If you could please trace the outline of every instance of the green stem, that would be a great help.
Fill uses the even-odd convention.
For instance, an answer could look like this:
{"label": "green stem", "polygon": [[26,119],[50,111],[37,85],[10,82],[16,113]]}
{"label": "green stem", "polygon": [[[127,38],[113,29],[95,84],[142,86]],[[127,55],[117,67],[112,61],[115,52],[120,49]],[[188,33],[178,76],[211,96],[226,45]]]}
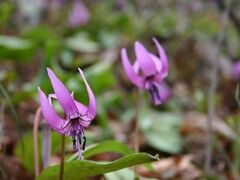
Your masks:
{"label": "green stem", "polygon": [[135,121],[134,136],[134,150],[135,152],[139,152],[139,121],[140,105],[140,92],[141,91],[137,90],[136,99],[136,112]]}
{"label": "green stem", "polygon": [[66,136],[62,135],[61,142],[62,143],[61,146],[61,156],[60,169],[59,180],[63,180],[64,172],[64,163],[65,149],[65,137]]}

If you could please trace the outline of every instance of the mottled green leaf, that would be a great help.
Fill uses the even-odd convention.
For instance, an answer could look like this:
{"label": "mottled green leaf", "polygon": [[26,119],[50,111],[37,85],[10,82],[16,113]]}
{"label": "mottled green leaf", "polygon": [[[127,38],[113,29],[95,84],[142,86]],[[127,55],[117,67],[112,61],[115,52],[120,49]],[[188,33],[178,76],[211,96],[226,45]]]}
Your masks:
{"label": "mottled green leaf", "polygon": [[[135,153],[133,154],[127,155],[119,159],[112,162],[98,162],[83,160],[77,160],[69,162],[66,162],[64,168],[64,179],[69,179],[74,180],[85,179],[83,178],[104,174],[110,172],[140,164],[146,163],[158,160],[158,156],[152,156],[146,153]],[[37,179],[40,180],[47,180],[58,179],[59,173],[59,166],[53,166],[44,170]]]}
{"label": "mottled green leaf", "polygon": [[[96,144],[92,145],[86,148],[86,149],[83,153],[84,158],[86,159],[94,155],[107,152],[112,152],[119,153],[125,155],[127,155],[134,152],[127,146],[128,145],[122,143],[118,141],[112,140],[108,140],[110,141],[106,141]],[[70,157],[68,161],[70,161],[77,158],[77,153]]]}

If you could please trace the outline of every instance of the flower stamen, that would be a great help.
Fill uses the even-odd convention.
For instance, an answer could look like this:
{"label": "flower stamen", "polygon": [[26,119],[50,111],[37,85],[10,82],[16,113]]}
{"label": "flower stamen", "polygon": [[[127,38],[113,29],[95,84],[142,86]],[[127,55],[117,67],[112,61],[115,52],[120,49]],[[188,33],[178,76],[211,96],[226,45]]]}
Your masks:
{"label": "flower stamen", "polygon": [[156,104],[160,104],[161,103],[161,99],[158,88],[156,84],[152,83],[150,86],[149,91],[152,101]]}
{"label": "flower stamen", "polygon": [[73,148],[75,151],[76,147],[76,141],[75,136],[72,136]]}
{"label": "flower stamen", "polygon": [[83,137],[83,142],[82,149],[85,150],[86,140],[85,134]]}

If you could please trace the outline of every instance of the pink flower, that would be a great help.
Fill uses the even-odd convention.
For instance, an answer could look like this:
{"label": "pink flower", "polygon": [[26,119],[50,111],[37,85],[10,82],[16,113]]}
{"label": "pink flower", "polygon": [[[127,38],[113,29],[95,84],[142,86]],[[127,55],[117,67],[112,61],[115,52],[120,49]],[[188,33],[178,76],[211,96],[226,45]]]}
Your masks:
{"label": "pink flower", "polygon": [[233,64],[232,69],[232,75],[233,79],[238,80],[239,82],[240,78],[240,62],[237,62]]}
{"label": "pink flower", "polygon": [[[63,135],[67,135],[72,137],[74,150],[77,144],[78,152],[78,158],[82,160],[81,151],[81,145],[83,150],[85,149],[86,138],[84,134],[84,128],[88,127],[93,119],[95,118],[96,114],[96,104],[95,97],[89,85],[86,80],[84,75],[80,68],[79,69],[80,74],[83,80],[88,92],[89,98],[89,106],[87,107],[74,99],[67,89],[50,68],[47,68],[48,74],[55,93],[51,94],[47,97],[43,91],[39,87],[39,92],[38,92],[43,116],[49,126],[55,131]],[[52,105],[51,98],[55,98],[61,106],[64,112],[65,118],[59,117],[55,111]],[[83,139],[83,145],[82,142],[82,137]]]}
{"label": "pink flower", "polygon": [[135,48],[136,60],[134,64],[135,65],[130,64],[129,58],[128,58],[126,49],[124,47],[121,52],[122,62],[126,73],[131,82],[137,86],[138,88],[147,90],[150,94],[151,98],[155,105],[160,105],[163,101],[163,97],[161,94],[162,89],[162,85],[161,85],[163,80],[168,74],[168,60],[166,54],[164,50],[155,38],[153,38],[153,40],[157,48],[159,53],[159,57],[158,57],[151,53],[147,51],[143,45],[139,42],[135,42]]}
{"label": "pink flower", "polygon": [[82,0],[75,0],[73,4],[73,9],[70,15],[69,16],[68,20],[71,27],[75,27],[80,26],[85,24],[89,21],[90,17],[89,12],[87,8],[83,3]]}

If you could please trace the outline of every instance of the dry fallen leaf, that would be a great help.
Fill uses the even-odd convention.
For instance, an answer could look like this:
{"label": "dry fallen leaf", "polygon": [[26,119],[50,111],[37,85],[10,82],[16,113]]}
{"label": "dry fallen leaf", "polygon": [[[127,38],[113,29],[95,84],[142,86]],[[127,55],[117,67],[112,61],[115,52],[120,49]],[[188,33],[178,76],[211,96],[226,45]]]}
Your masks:
{"label": "dry fallen leaf", "polygon": [[152,165],[153,169],[149,169],[145,167],[147,166],[142,165],[137,167],[136,169],[139,174],[140,175],[145,177],[161,179],[184,179],[191,180],[198,179],[202,176],[200,170],[197,169],[192,163],[192,156],[190,155],[182,155],[184,156],[179,156],[161,159],[159,161],[152,163]]}
{"label": "dry fallen leaf", "polygon": [[[181,130],[183,134],[189,134],[198,131],[206,132],[207,130],[207,122],[208,120],[206,115],[198,112],[190,112],[188,113],[187,113],[184,119]],[[215,117],[212,122],[213,131],[217,134],[222,136],[226,138],[231,140],[235,139],[235,135],[236,136],[233,130],[222,120],[217,117]]]}

